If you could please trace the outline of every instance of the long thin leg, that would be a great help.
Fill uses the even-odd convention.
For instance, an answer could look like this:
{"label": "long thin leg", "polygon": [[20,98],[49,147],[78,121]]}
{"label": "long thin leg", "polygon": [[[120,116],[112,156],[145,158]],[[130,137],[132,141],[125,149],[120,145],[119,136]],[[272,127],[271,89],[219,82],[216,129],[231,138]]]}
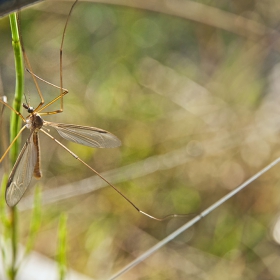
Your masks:
{"label": "long thin leg", "polygon": [[1,163],[11,148],[15,142],[19,137],[22,132],[26,127],[27,126],[23,126],[17,135],[13,140],[9,146],[0,159],[0,163]]}
{"label": "long thin leg", "polygon": [[[56,88],[61,89],[63,90],[61,91],[67,91],[68,94],[68,90],[64,88],[61,88],[61,87],[47,81],[40,77],[34,73],[29,69],[25,69],[32,75],[33,75],[38,79]],[[42,110],[41,108],[40,110]]]}
{"label": "long thin leg", "polygon": [[[0,143],[1,141],[0,146],[1,149],[2,147],[4,151],[8,145],[8,141],[5,133],[2,133],[0,136],[1,136]],[[2,132],[3,128],[2,126],[4,118],[3,115],[5,108],[6,107],[2,105],[0,118],[0,129]],[[1,100],[2,98],[3,102],[7,103],[7,98],[6,96],[1,96],[0,99]],[[4,165],[4,170],[8,170],[8,166],[7,163],[8,165],[7,161],[5,167]]]}
{"label": "long thin leg", "polygon": [[86,163],[70,150],[60,142],[51,135],[44,130],[42,128],[41,131],[51,138],[54,141],[58,144],[68,152],[76,159],[78,160],[86,166],[103,180],[117,192],[129,203],[140,213],[152,219],[159,221],[164,221],[164,220],[176,217],[186,217],[193,214],[171,214],[166,216],[162,218],[158,218],[151,215],[141,210],[130,200],[113,185],[107,180],[99,173],[94,169]]}
{"label": "long thin leg", "polygon": [[[48,115],[55,114],[63,112],[63,98],[68,92],[68,90],[63,88],[63,78],[62,61],[63,47],[66,31],[67,26],[73,9],[76,4],[79,0],[76,0],[72,6],[68,15],[65,26],[64,27],[61,44],[60,49],[60,87],[57,86],[45,80],[34,74],[29,60],[26,54],[21,33],[20,34],[20,38],[21,46],[26,66],[27,66],[27,70],[32,76],[35,85],[41,100],[41,101],[34,111],[36,112],[40,112],[55,102],[59,99],[61,100],[60,109],[54,111],[42,113],[42,115]],[[60,89],[60,96],[56,98],[44,106],[44,99],[41,91],[37,82],[37,78],[38,79],[50,85]],[[20,26],[19,18],[19,14],[17,14],[18,24]]]}
{"label": "long thin leg", "polygon": [[[28,68],[32,71],[30,72],[33,73],[31,65],[27,56],[25,50],[23,42],[23,38],[22,37],[21,32],[19,32],[20,42],[23,55],[26,66]],[[37,90],[40,97],[41,101],[35,110],[36,112],[44,103],[44,99],[41,91],[37,82],[36,78],[32,73],[32,77]],[[17,13],[17,19],[19,28],[20,30],[20,26],[19,13]]]}
{"label": "long thin leg", "polygon": [[66,94],[63,94],[63,69],[62,65],[63,51],[63,47],[66,31],[67,26],[73,9],[76,4],[79,1],[77,0],[76,0],[71,7],[70,11],[67,18],[64,28],[62,38],[60,49],[60,80],[61,98],[61,111],[63,111],[63,96]]}
{"label": "long thin leg", "polygon": [[[57,97],[42,107],[37,110],[36,112],[40,112],[49,106],[54,103],[59,99],[61,98],[68,93],[68,90],[63,88],[62,87],[63,92]],[[56,88],[61,89],[61,87],[55,85],[45,80],[33,73],[28,69],[27,70],[28,72],[33,75],[38,79]],[[57,110],[49,112],[40,113],[40,115],[48,115],[55,114],[63,112],[63,111],[64,110],[61,109]]]}
{"label": "long thin leg", "polygon": [[[42,112],[40,111],[42,110],[54,103],[58,100],[64,98],[62,97],[68,93],[68,91],[65,91],[61,94],[63,95],[60,95],[50,102],[45,106],[41,108],[38,112]],[[64,112],[60,109],[58,110],[47,112],[40,113],[41,116],[46,115],[50,115]]]}
{"label": "long thin leg", "polygon": [[17,111],[7,103],[3,100],[0,99],[0,103],[1,103],[7,107],[15,113],[20,116],[21,119],[25,122],[26,122],[25,118],[23,116],[20,112]]}
{"label": "long thin leg", "polygon": [[[0,115],[1,113],[0,118],[0,128],[2,124],[2,122],[3,116],[2,118],[3,115],[5,106],[4,105],[1,109],[1,111]],[[5,96],[1,96],[0,98],[0,102],[2,98],[2,101],[1,104],[2,102],[7,103],[7,97]]]}

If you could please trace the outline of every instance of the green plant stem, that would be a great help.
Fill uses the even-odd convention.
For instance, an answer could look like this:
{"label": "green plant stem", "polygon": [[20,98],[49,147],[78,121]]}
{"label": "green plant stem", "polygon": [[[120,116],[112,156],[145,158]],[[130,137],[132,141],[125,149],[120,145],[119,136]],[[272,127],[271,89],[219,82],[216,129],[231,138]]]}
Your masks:
{"label": "green plant stem", "polygon": [[[14,52],[16,77],[15,94],[13,104],[13,108],[18,111],[20,111],[23,94],[24,84],[24,66],[19,33],[16,12],[9,15],[10,21],[12,40],[12,44]],[[17,211],[15,207],[10,208],[10,228],[11,232],[12,254],[12,261],[11,266],[9,270],[9,278],[12,280],[16,279],[17,269],[16,265],[17,251],[17,228],[18,224],[17,217]],[[10,129],[10,139],[14,139],[18,133],[20,129],[21,125],[21,120],[19,116],[12,112],[11,116]],[[10,161],[12,165],[14,165],[18,156],[20,148],[20,140],[18,139],[14,144],[10,151]]]}
{"label": "green plant stem", "polygon": [[67,250],[66,246],[67,224],[67,217],[65,213],[62,213],[60,217],[59,223],[58,234],[58,245],[57,260],[59,268],[59,280],[64,280],[66,276],[67,267],[66,256]]}
{"label": "green plant stem", "polygon": [[[21,48],[20,39],[17,21],[16,13],[11,13],[10,16],[10,22],[12,37],[12,44],[14,51],[15,65],[16,77],[15,94],[13,102],[13,107],[16,111],[20,111],[22,105],[22,101],[24,86],[24,66],[22,53]],[[13,113],[12,112],[11,117],[10,135],[11,139],[14,139],[18,133],[21,127],[21,120],[19,116]],[[13,146],[10,151],[10,160],[13,165],[16,160],[19,153],[20,145],[20,137]]]}

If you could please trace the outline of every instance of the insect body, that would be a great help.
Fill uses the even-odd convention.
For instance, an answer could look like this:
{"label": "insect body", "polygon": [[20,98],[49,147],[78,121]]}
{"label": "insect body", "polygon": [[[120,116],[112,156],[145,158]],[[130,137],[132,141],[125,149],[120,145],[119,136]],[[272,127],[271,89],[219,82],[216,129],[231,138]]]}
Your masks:
{"label": "insect body", "polygon": [[[20,200],[30,183],[33,176],[40,179],[42,176],[40,165],[40,156],[39,133],[41,131],[50,137],[61,146],[73,155],[75,158],[81,160],[74,153],[44,130],[44,127],[49,126],[55,128],[62,137],[70,141],[84,145],[97,148],[113,148],[121,145],[121,141],[114,135],[104,130],[98,128],[92,127],[68,124],[48,122],[43,120],[40,114],[36,112],[33,107],[28,106],[27,104],[23,104],[23,106],[30,115],[25,119],[26,125],[20,130],[20,134],[26,127],[31,131],[18,157],[9,177],[6,189],[6,201],[9,206],[15,206]],[[13,144],[15,140],[11,143]]]}
{"label": "insect body", "polygon": [[[25,52],[21,37],[21,46],[27,71],[31,74],[41,101],[35,109],[26,102],[23,106],[29,114],[27,118],[24,118],[23,115],[8,104],[5,99],[0,99],[0,102],[20,117],[25,124],[18,133],[0,159],[1,163],[15,142],[26,128],[30,129],[30,133],[17,159],[9,177],[6,189],[6,201],[9,206],[13,207],[19,202],[30,184],[32,177],[41,178],[42,176],[40,165],[40,156],[39,133],[41,132],[49,137],[103,180],[117,192],[140,213],[152,219],[160,221],[174,217],[186,217],[187,215],[170,214],[162,218],[155,217],[141,210],[129,199],[112,184],[99,173],[85,162],[59,141],[51,135],[45,127],[52,127],[65,139],[76,143],[95,148],[113,148],[121,145],[121,141],[116,136],[105,130],[93,127],[70,124],[58,123],[50,122],[43,120],[42,116],[63,113],[63,98],[69,91],[63,87],[62,62],[62,49],[67,25],[72,11],[78,0],[76,0],[72,6],[68,15],[62,37],[60,52],[60,86],[57,86],[41,78],[33,73],[29,60]],[[43,96],[38,84],[37,80],[40,80],[60,90],[60,95],[45,105]],[[53,111],[43,111],[48,107],[60,99],[60,109]]]}

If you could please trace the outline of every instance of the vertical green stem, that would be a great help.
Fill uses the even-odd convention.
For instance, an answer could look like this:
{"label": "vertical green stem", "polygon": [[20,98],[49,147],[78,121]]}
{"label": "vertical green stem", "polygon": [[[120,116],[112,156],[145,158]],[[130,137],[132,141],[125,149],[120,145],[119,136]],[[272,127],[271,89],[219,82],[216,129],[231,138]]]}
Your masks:
{"label": "vertical green stem", "polygon": [[[10,16],[10,22],[12,37],[12,46],[13,44],[15,63],[16,77],[15,94],[13,103],[13,107],[16,111],[20,111],[22,105],[22,101],[24,86],[24,66],[22,53],[21,48],[18,26],[17,22],[16,13],[12,13]],[[11,115],[11,122],[10,135],[11,139],[14,139],[18,133],[21,127],[21,120],[19,116],[13,113]],[[14,164],[19,153],[20,145],[19,138],[11,149],[10,152],[10,159],[12,164]]]}
{"label": "vertical green stem", "polygon": [[64,280],[66,276],[67,266],[66,256],[67,252],[66,244],[67,226],[67,217],[65,213],[62,213],[60,217],[59,223],[58,236],[58,245],[57,260],[59,268],[59,278],[60,280]]}
{"label": "vertical green stem", "polygon": [[[23,94],[24,84],[24,66],[19,33],[16,13],[12,13],[10,16],[10,22],[12,38],[12,44],[14,52],[15,62],[16,79],[15,94],[13,104],[13,108],[18,111],[20,111]],[[16,279],[17,269],[16,265],[17,251],[17,227],[18,223],[17,218],[17,211],[15,207],[10,208],[11,237],[12,247],[12,261],[11,266],[9,270],[9,278],[12,280]],[[10,131],[10,139],[14,139],[20,129],[21,125],[21,120],[19,116],[12,112],[11,116]],[[11,149],[10,152],[10,161],[13,166],[19,153],[20,145],[19,138]]]}

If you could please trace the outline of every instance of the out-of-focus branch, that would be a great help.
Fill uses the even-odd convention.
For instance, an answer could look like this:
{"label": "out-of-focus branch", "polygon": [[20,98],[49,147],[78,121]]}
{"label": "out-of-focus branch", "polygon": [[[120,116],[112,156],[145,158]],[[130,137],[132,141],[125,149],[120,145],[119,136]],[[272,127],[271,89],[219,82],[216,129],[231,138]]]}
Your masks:
{"label": "out-of-focus branch", "polygon": [[[102,3],[103,4],[117,5],[134,8],[147,10],[179,17],[201,23],[227,31],[244,37],[248,37],[252,39],[258,39],[268,34],[276,34],[276,32],[257,22],[234,14],[229,12],[223,11],[217,8],[199,3],[185,0],[136,0],[132,1],[124,0],[84,0],[80,2]],[[56,0],[46,0],[50,2]],[[62,0],[65,1],[73,1],[71,0]]]}

